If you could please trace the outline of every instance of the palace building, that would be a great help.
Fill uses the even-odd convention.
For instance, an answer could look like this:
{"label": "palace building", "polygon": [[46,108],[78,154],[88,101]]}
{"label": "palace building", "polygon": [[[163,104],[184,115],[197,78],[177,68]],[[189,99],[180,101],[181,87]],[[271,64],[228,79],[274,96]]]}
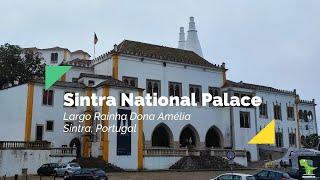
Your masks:
{"label": "palace building", "polygon": [[[113,49],[91,60],[89,54],[81,50],[72,52],[65,48],[56,47],[47,49],[29,48],[25,49],[40,52],[43,56],[45,63],[49,65],[69,65],[73,67],[57,82],[49,90],[44,91],[44,80],[33,80],[26,84],[15,86],[0,90],[0,108],[2,125],[0,131],[1,141],[49,141],[52,147],[77,147],[77,156],[86,157],[101,157],[108,162],[125,169],[167,169],[181,158],[190,155],[198,155],[203,151],[208,151],[211,155],[222,154],[231,149],[235,151],[237,155],[235,161],[246,166],[248,161],[257,161],[261,158],[259,152],[261,147],[257,145],[249,145],[248,141],[263,128],[274,118],[276,122],[276,144],[267,147],[271,149],[286,149],[290,147],[302,147],[302,143],[308,135],[317,134],[317,127],[314,100],[308,101],[300,99],[296,90],[288,91],[266,86],[232,81],[227,79],[227,69],[225,63],[219,64],[213,64],[203,57],[194,20],[191,16],[186,39],[183,27],[179,30],[179,48],[174,48],[128,40],[115,45]],[[206,106],[187,107],[175,106],[171,107],[131,106],[88,106],[68,107],[63,105],[65,93],[78,93],[82,96],[90,96],[94,93],[98,96],[113,96],[119,99],[121,93],[132,93],[136,96],[156,93],[160,96],[188,96],[194,92],[199,103],[202,92],[220,96],[225,92],[230,96],[260,96],[264,102],[258,107],[215,107],[210,105]],[[164,113],[168,114],[185,113],[191,114],[190,120],[186,121],[100,121],[86,120],[82,122],[63,120],[64,114],[93,114],[97,112],[107,114],[156,114]],[[78,126],[79,124],[96,128],[98,123],[107,126],[113,125],[136,126],[138,131],[125,133],[94,131],[90,132],[62,133],[65,126]]]}

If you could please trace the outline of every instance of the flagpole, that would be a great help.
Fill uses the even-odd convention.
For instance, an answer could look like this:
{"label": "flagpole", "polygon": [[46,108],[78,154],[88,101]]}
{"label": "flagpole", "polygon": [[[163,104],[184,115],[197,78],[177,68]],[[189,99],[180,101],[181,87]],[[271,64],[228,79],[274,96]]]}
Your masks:
{"label": "flagpole", "polygon": [[94,35],[94,61],[95,59],[95,45],[96,47],[95,38],[95,32]]}

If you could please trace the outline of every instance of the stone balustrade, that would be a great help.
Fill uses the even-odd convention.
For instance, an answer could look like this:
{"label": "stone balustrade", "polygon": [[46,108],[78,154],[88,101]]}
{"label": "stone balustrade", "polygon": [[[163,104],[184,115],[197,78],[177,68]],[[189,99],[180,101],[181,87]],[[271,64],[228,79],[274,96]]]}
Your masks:
{"label": "stone balustrade", "polygon": [[51,145],[51,143],[46,141],[35,141],[31,142],[19,141],[0,141],[0,149],[32,149],[39,150],[50,149]]}
{"label": "stone balustrade", "polygon": [[57,157],[75,156],[74,157],[77,155],[76,152],[76,148],[74,147],[70,147],[72,148],[51,148],[50,152],[50,156]]}

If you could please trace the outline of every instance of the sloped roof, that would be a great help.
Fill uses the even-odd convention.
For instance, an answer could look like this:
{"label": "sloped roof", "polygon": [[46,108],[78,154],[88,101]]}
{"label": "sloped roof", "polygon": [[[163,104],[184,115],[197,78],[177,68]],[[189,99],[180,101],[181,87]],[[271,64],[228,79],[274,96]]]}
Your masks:
{"label": "sloped roof", "polygon": [[[58,81],[54,83],[54,86],[66,87],[79,88],[85,88],[86,86],[85,84],[77,82],[70,82],[62,81]],[[42,79],[34,79],[36,80],[31,80],[31,82],[40,83],[38,84],[43,84],[46,82]]]}
{"label": "sloped roof", "polygon": [[96,74],[84,73],[80,73],[80,74],[79,78],[88,77],[86,78],[91,78],[104,79],[108,79],[109,77],[110,76]]}
{"label": "sloped roof", "polygon": [[137,88],[133,86],[127,84],[122,81],[116,79],[111,76],[105,76],[105,81],[104,81],[94,87],[99,87],[105,85],[113,87],[127,88],[132,89],[140,89],[142,88]]}
{"label": "sloped roof", "polygon": [[177,63],[181,63],[200,66],[208,68],[222,68],[218,65],[213,64],[191,51],[174,48],[163,46],[128,40],[123,40],[118,46],[118,53],[137,56],[163,60]]}
{"label": "sloped roof", "polygon": [[294,91],[292,91],[284,90],[271,87],[267,86],[259,85],[255,84],[245,83],[241,81],[240,82],[236,82],[228,80],[227,81],[223,87],[234,87],[247,89],[260,90],[274,92],[289,94],[296,95],[295,89]]}
{"label": "sloped roof", "polygon": [[77,50],[70,53],[83,53],[89,55],[91,58],[90,54],[82,50]]}
{"label": "sloped roof", "polygon": [[91,60],[84,59],[80,59],[78,58],[70,61],[64,62],[61,64],[68,65],[69,65],[81,67],[89,67],[92,62]]}

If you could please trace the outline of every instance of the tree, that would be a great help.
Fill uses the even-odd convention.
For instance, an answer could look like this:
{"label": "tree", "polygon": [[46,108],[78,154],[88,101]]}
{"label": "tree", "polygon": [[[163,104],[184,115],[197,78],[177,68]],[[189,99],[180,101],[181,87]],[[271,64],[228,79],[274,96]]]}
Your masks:
{"label": "tree", "polygon": [[318,146],[319,142],[319,138],[318,134],[313,134],[306,136],[304,143],[303,141],[302,144],[303,146],[307,148],[314,148]]}
{"label": "tree", "polygon": [[43,59],[38,52],[34,52],[30,50],[24,50],[16,45],[5,44],[0,46],[0,89],[5,86],[11,86],[17,84],[22,84],[27,82],[30,80],[44,76],[44,65],[41,63]]}

